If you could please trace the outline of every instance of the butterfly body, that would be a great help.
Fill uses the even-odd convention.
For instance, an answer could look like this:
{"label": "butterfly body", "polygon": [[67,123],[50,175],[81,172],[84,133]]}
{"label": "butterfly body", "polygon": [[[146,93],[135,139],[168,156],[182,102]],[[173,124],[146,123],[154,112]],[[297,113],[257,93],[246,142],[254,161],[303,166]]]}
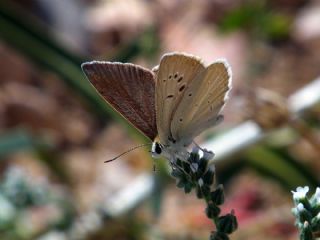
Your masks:
{"label": "butterfly body", "polygon": [[185,145],[184,145],[179,142],[173,142],[167,141],[170,143],[166,145],[162,144],[160,140],[157,137],[153,142],[151,150],[152,157],[155,158],[163,157],[171,162],[175,162],[177,158],[178,159],[182,159],[183,160],[188,158],[189,154],[187,150],[187,146],[191,144]]}
{"label": "butterfly body", "polygon": [[95,61],[83,64],[82,67],[88,79],[109,104],[137,128],[153,141],[152,152],[153,157],[163,156],[173,162],[178,158],[184,160],[189,156],[187,148],[196,136],[206,129],[219,123],[223,118],[220,112],[227,98],[227,94],[231,87],[231,69],[225,60],[219,60],[205,66],[200,58],[184,53],[169,53],[162,57],[159,65],[151,71],[138,65]]}

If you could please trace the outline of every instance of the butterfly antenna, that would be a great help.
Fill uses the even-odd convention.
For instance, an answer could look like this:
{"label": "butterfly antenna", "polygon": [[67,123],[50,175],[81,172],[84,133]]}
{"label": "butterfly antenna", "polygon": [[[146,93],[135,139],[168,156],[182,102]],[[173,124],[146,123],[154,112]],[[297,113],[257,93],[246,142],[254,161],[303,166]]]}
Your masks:
{"label": "butterfly antenna", "polygon": [[193,140],[193,144],[203,152],[211,152],[203,148],[198,144],[194,141]]}
{"label": "butterfly antenna", "polygon": [[204,151],[204,149],[198,145],[194,140],[193,143],[197,148],[198,148],[203,151]]}
{"label": "butterfly antenna", "polygon": [[130,149],[126,151],[111,159],[104,161],[104,163],[112,162],[113,161],[126,154],[138,148],[144,147],[145,146],[152,145],[152,143],[145,143],[147,144],[143,144],[133,147]]}
{"label": "butterfly antenna", "polygon": [[201,151],[205,153],[205,152],[208,153],[212,154],[213,152],[209,150],[205,149],[201,147],[194,141],[193,140],[194,145],[200,149]]}

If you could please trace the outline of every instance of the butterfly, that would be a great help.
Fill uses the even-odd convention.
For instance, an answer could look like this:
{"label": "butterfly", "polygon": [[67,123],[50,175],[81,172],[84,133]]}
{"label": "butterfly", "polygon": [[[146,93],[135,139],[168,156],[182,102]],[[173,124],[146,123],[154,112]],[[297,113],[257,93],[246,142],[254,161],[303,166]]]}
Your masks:
{"label": "butterfly", "polygon": [[163,55],[158,66],[150,70],[140,66],[129,63],[125,63],[101,61],[94,61],[83,63],[82,68],[89,81],[108,103],[134,126],[153,142],[151,152],[153,157],[157,158],[161,156],[166,158],[174,163],[178,158],[185,161],[189,154],[187,148],[192,142],[195,137],[205,130],[221,122],[224,118],[220,113],[226,101],[231,85],[232,74],[230,66],[225,59],[218,60],[206,66],[199,57],[184,53],[173,52]]}

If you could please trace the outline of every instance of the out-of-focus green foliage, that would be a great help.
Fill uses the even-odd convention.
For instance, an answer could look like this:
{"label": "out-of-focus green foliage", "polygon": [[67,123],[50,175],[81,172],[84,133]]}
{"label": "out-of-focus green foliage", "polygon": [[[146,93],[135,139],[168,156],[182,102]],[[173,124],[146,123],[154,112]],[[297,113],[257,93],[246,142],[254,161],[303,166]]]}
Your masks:
{"label": "out-of-focus green foliage", "polygon": [[297,186],[302,185],[307,185],[313,188],[317,185],[317,181],[308,169],[299,163],[282,149],[279,150],[268,148],[262,146],[258,146],[248,150],[245,156],[248,164],[255,168],[262,173],[267,175],[279,181],[279,183],[289,190],[293,189]]}
{"label": "out-of-focus green foliage", "polygon": [[259,38],[270,40],[279,40],[287,38],[289,35],[291,24],[291,20],[289,16],[283,13],[279,12],[275,12],[269,9],[267,5],[262,1],[248,1],[248,2],[232,10],[226,14],[219,25],[220,29],[228,32],[233,31],[239,29],[245,29],[251,33],[254,37]]}
{"label": "out-of-focus green foliage", "polygon": [[2,158],[10,154],[23,150],[29,150],[34,148],[35,146],[35,142],[33,138],[25,131],[21,130],[17,131],[13,131],[5,134],[1,134],[0,137],[0,158]]}
{"label": "out-of-focus green foliage", "polygon": [[[33,239],[38,235],[52,228],[61,229],[68,229],[71,225],[75,217],[75,210],[69,201],[66,196],[60,195],[49,187],[48,182],[38,182],[28,177],[22,169],[11,167],[2,178],[0,182],[0,207],[1,211],[0,216],[0,223],[1,239]],[[49,223],[39,233],[37,227],[30,226],[27,224],[32,224],[32,218],[30,222],[24,220],[28,214],[28,209],[39,209],[43,208],[44,212],[49,210],[44,209],[47,205],[59,212],[56,216],[47,216]]]}
{"label": "out-of-focus green foliage", "polygon": [[126,62],[130,62],[134,57],[139,56],[143,56],[148,59],[152,60],[154,56],[158,53],[160,45],[156,30],[155,28],[150,27],[137,38],[133,39],[127,46],[125,46],[117,52],[115,56],[112,56],[112,59],[108,59],[111,61]]}
{"label": "out-of-focus green foliage", "polygon": [[59,159],[59,153],[55,151],[53,146],[48,142],[45,139],[32,136],[28,131],[21,129],[17,129],[0,135],[0,159],[5,159],[8,155],[23,151],[30,151],[34,153],[40,161],[46,163],[57,176],[65,181],[69,181],[67,175],[57,159]]}

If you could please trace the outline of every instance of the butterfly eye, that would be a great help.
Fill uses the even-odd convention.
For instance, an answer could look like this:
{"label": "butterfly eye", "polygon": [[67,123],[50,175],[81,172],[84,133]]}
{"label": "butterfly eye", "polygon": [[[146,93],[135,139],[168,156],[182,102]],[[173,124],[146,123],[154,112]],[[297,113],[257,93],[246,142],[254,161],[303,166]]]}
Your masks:
{"label": "butterfly eye", "polygon": [[155,152],[160,155],[162,153],[162,149],[159,143],[156,143],[155,148]]}
{"label": "butterfly eye", "polygon": [[156,142],[154,142],[152,146],[152,151],[151,149],[152,157],[157,158],[159,158],[161,156],[162,152],[162,145],[161,147],[160,143]]}

